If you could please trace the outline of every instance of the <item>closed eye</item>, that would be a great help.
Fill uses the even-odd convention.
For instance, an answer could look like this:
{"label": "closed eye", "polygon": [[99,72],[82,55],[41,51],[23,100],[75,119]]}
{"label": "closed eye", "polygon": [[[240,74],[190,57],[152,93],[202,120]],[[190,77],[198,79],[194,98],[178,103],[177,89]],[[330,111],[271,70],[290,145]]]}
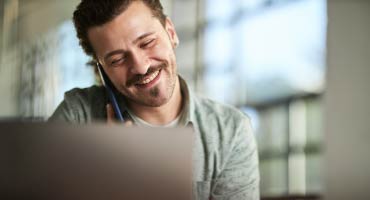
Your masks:
{"label": "closed eye", "polygon": [[111,65],[116,65],[122,63],[124,60],[123,56],[122,58],[116,59],[111,61]]}
{"label": "closed eye", "polygon": [[154,45],[155,39],[152,39],[148,41],[143,43],[143,44],[140,45],[140,48],[145,48],[150,47]]}

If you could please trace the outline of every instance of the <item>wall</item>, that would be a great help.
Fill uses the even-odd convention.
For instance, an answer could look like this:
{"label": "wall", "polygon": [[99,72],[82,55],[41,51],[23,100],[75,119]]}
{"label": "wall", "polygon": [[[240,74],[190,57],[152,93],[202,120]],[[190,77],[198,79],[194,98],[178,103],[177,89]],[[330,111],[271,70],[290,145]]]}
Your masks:
{"label": "wall", "polygon": [[1,51],[0,52],[0,118],[6,116],[15,116],[17,112],[17,94],[15,91],[18,89],[19,85],[17,80],[19,80],[19,67],[15,66],[17,62],[18,53],[16,45],[17,41],[19,5],[17,0],[6,0],[4,1],[0,1],[1,6],[0,15],[0,24],[1,28],[0,41],[1,46],[0,47]]}
{"label": "wall", "polygon": [[370,1],[364,0],[328,0],[328,7],[329,22],[328,31],[328,45],[327,64],[328,62],[326,105],[326,199],[332,200],[349,199],[369,199],[370,195],[370,158],[369,154],[370,150],[370,76]]}

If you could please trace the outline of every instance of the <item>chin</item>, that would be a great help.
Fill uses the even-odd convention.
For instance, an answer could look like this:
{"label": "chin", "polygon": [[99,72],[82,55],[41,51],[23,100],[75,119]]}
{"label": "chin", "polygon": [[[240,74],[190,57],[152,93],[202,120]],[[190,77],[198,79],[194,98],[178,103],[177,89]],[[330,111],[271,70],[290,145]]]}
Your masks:
{"label": "chin", "polygon": [[147,99],[149,98],[138,100],[137,101],[138,103],[144,105],[144,106],[153,107],[159,107],[163,105],[164,105],[169,102],[169,98],[161,97],[163,98],[155,97],[157,98],[153,98]]}
{"label": "chin", "polygon": [[159,107],[168,103],[170,100],[172,96],[172,94],[166,93],[162,91],[156,90],[155,91],[143,94],[135,95],[125,95],[129,100],[130,102],[144,106],[149,107]]}

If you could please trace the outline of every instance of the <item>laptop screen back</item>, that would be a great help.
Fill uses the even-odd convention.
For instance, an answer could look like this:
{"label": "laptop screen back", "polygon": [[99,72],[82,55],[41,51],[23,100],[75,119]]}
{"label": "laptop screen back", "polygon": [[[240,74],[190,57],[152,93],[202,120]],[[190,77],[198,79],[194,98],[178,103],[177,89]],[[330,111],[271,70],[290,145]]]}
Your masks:
{"label": "laptop screen back", "polygon": [[193,131],[187,128],[165,129],[141,128],[127,128],[118,125],[114,126],[97,125],[79,126],[66,125],[3,123],[0,127],[2,131],[0,141],[2,168],[0,174],[1,178],[0,185],[2,189],[0,195],[9,199],[93,199],[185,199],[191,199],[191,170]]}

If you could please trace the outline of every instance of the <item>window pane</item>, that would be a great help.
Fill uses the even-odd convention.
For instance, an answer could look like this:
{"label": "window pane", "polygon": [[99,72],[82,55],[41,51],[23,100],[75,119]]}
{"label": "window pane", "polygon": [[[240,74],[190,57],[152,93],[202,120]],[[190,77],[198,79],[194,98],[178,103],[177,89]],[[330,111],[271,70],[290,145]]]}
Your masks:
{"label": "window pane", "polygon": [[[320,93],[324,90],[325,64],[326,24],[326,0],[311,0],[289,1],[280,3],[262,4],[266,7],[260,6],[254,10],[246,9],[241,11],[231,8],[228,0],[207,3],[207,9],[210,13],[217,12],[220,19],[224,15],[228,21],[221,23],[211,23],[206,27],[205,36],[204,60],[206,67],[205,76],[207,80],[226,72],[232,73],[233,79],[229,85],[239,89],[232,91],[234,95],[222,91],[230,88],[221,89],[218,93],[231,95],[233,99],[228,97],[220,99],[230,103],[252,105],[293,95],[309,93]],[[206,91],[212,91],[212,85],[205,83]],[[209,92],[208,96],[215,97],[213,92]],[[229,12],[235,11],[231,19]]]}

